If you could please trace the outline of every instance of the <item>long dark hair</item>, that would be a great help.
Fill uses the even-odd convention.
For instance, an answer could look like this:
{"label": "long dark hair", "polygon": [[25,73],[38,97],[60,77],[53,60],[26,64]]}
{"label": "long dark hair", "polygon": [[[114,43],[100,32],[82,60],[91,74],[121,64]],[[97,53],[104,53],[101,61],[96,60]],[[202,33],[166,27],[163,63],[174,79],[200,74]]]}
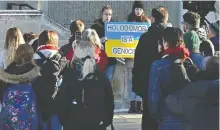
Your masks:
{"label": "long dark hair", "polygon": [[136,16],[134,10],[128,15],[127,21],[130,22],[148,22],[149,18],[146,16],[144,12],[143,12],[141,16]]}

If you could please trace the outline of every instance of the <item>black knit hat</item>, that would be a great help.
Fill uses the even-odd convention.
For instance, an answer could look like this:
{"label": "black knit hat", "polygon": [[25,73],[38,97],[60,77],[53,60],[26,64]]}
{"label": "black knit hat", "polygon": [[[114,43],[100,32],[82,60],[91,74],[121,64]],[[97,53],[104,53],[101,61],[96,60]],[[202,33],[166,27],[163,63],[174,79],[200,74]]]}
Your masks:
{"label": "black knit hat", "polygon": [[144,6],[142,2],[140,1],[134,1],[132,10],[134,10],[136,8],[140,8],[144,9]]}

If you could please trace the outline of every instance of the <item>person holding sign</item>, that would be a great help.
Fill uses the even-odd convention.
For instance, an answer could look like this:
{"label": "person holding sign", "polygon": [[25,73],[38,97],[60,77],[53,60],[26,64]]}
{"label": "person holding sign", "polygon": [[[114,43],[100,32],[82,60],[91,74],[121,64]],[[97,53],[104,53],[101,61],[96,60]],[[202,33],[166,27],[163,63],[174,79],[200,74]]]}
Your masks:
{"label": "person holding sign", "polygon": [[[98,34],[102,44],[103,44],[103,45],[105,49],[105,41],[108,39],[105,37],[105,33],[104,24],[106,22],[110,22],[112,19],[112,7],[110,5],[107,5],[103,6],[103,7],[101,11],[101,17],[102,18],[95,20],[95,24],[94,24],[90,27],[95,30],[96,30],[97,34]],[[114,73],[116,62],[117,64],[116,58],[108,58],[108,63],[106,71],[106,75],[109,80],[112,81],[112,78]]]}
{"label": "person holding sign", "polygon": [[[134,60],[129,58],[128,60],[128,57],[125,61],[127,72],[128,73],[127,76],[129,77],[127,77],[129,93],[129,97],[131,101],[130,102],[130,108],[128,112],[129,113],[142,113],[142,110],[141,105],[142,107],[141,97],[136,94],[132,91],[132,70],[134,62]],[[129,15],[127,19],[128,22],[146,22],[150,24],[151,23],[150,20],[144,13],[144,7],[141,1],[135,1],[133,5],[132,11]]]}

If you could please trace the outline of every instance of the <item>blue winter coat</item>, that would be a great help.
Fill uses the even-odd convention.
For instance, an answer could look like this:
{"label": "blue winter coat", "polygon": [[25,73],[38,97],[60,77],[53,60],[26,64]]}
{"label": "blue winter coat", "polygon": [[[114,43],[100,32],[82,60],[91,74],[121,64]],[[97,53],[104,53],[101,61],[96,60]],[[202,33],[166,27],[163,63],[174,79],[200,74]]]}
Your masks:
{"label": "blue winter coat", "polygon": [[158,120],[159,126],[159,130],[172,130],[170,129],[177,130],[182,130],[183,128],[183,121],[182,117],[176,115],[169,110],[165,102],[165,97],[163,97],[163,92],[162,87],[163,87],[167,84],[170,79],[170,75],[169,73],[172,62],[171,60],[163,57],[163,59],[155,61],[151,66],[150,75],[149,85],[148,92],[148,103],[150,112],[152,116]]}

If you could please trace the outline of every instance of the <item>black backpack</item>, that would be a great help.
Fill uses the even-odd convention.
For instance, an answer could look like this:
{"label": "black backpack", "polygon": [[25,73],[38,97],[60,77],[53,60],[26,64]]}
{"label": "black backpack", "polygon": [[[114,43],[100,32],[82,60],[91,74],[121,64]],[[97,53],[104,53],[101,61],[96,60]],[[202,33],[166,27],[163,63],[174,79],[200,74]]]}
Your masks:
{"label": "black backpack", "polygon": [[167,57],[173,61],[173,63],[170,67],[170,76],[171,74],[170,80],[167,85],[166,85],[162,88],[163,90],[163,96],[170,110],[175,113],[180,113],[181,106],[180,105],[182,104],[178,104],[179,100],[180,93],[183,88],[189,83],[194,81],[197,79],[197,75],[199,71],[199,70],[194,64],[190,58],[186,58],[185,60],[174,58],[176,57],[169,56]]}
{"label": "black backpack", "polygon": [[60,75],[59,75],[61,70],[60,61],[60,59],[63,57],[58,53],[54,54],[52,57],[48,58],[44,56],[41,52],[37,52],[37,53],[41,58],[41,64],[40,62],[41,72],[42,76],[47,79],[47,78],[51,78],[51,80],[53,80],[56,84],[55,83],[54,94],[52,96],[54,99],[58,91],[58,84],[57,84],[60,77]]}
{"label": "black backpack", "polygon": [[34,89],[36,94],[38,105],[39,110],[42,116],[43,121],[47,121],[52,115],[52,114],[56,113],[56,102],[54,99],[56,96],[59,90],[58,85],[58,81],[60,77],[60,74],[62,67],[61,61],[62,57],[59,53],[54,54],[52,57],[48,58],[44,56],[41,52],[35,52],[42,58],[36,60],[38,66],[40,66],[41,70],[41,76],[37,78],[35,83],[34,81]]}
{"label": "black backpack", "polygon": [[196,80],[196,77],[197,73],[199,70],[194,64],[192,60],[190,58],[182,59],[178,59],[174,57],[170,56],[166,57],[170,59],[171,59],[173,63],[171,64],[169,73],[171,76],[170,80],[167,85],[163,88],[164,97],[166,97],[170,94],[184,87],[184,86],[192,81]]}
{"label": "black backpack", "polygon": [[[103,128],[108,127],[106,126],[111,125],[111,128],[114,129],[113,125],[112,125],[113,109],[111,111],[111,103],[113,103],[113,99],[110,98],[112,97],[113,98],[112,90],[110,82],[107,79],[99,70],[86,76],[83,80],[79,80],[81,73],[81,71],[76,69],[76,64],[70,66],[74,66],[74,68],[68,69],[67,73],[65,74],[64,75],[63,86],[61,86],[61,93],[58,94],[58,98],[59,102],[65,103],[62,101],[65,100],[68,107],[69,108],[64,108],[66,107],[62,105],[58,105],[62,108],[60,108],[58,113],[61,123],[63,122],[63,124],[66,120],[70,120],[72,121],[76,124],[80,126],[86,125],[87,126],[93,126],[98,123],[102,122],[104,124],[99,127]],[[69,86],[65,86],[64,84],[68,85]],[[72,85],[70,84],[75,83]]]}

